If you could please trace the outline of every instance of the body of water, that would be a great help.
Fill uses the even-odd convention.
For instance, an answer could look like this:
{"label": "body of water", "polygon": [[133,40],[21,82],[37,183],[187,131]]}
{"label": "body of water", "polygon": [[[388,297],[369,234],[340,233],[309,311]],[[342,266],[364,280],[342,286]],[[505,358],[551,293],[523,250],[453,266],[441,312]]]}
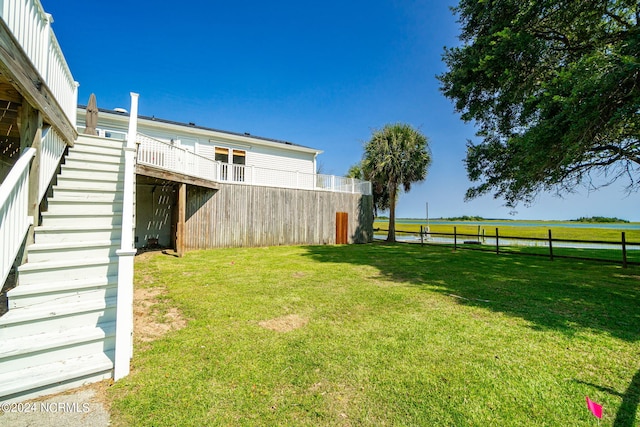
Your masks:
{"label": "body of water", "polygon": [[[476,221],[449,221],[448,220],[429,220],[429,225],[467,225],[474,226],[497,227],[513,226],[526,227],[543,227],[547,228],[556,227],[583,228],[594,228],[624,230],[640,230],[640,223],[593,223],[571,222],[557,222],[535,221],[520,221],[498,220]],[[426,220],[414,219],[397,219],[395,224],[411,224],[426,225]],[[375,220],[381,223],[387,223],[387,220]]]}

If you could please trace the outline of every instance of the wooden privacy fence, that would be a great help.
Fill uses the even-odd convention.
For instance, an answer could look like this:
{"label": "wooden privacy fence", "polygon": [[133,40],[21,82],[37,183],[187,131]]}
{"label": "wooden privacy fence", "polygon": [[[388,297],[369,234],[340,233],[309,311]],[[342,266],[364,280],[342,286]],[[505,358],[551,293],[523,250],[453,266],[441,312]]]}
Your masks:
{"label": "wooden privacy fence", "polygon": [[[626,234],[623,230],[619,241],[606,240],[588,240],[553,238],[552,229],[548,229],[547,238],[504,235],[500,235],[499,228],[495,228],[495,234],[481,234],[457,233],[457,226],[452,233],[426,231],[422,225],[419,232],[405,231],[396,229],[396,233],[419,236],[419,240],[415,239],[412,243],[453,246],[454,251],[461,248],[491,252],[498,254],[505,253],[547,257],[552,261],[556,258],[562,258],[620,263],[625,268],[630,265],[640,265],[640,242],[627,241]],[[618,258],[610,258],[591,256],[579,256],[577,250],[590,250],[594,252],[620,250]],[[514,250],[515,247],[538,248],[531,251]],[[516,241],[534,242],[534,245],[517,245]],[[629,258],[629,248],[638,253],[637,257]],[[388,232],[384,229],[374,229],[374,232]],[[439,240],[434,239],[434,236],[440,236]],[[562,244],[561,248],[554,243],[556,243]],[[567,250],[573,251],[568,255]],[[558,253],[562,249],[565,253]],[[592,247],[596,245],[601,247]]]}

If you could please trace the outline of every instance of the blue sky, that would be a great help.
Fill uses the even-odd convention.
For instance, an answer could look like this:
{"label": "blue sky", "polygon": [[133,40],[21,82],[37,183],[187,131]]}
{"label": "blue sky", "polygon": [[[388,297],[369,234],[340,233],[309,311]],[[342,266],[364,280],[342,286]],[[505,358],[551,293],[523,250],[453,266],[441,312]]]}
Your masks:
{"label": "blue sky", "polygon": [[406,122],[421,130],[429,139],[434,160],[426,181],[400,197],[397,213],[403,217],[424,217],[428,201],[430,218],[477,214],[488,218],[569,219],[585,216],[615,216],[640,222],[640,205],[637,192],[627,196],[622,183],[591,193],[584,189],[563,198],[543,194],[532,207],[519,206],[515,213],[490,196],[464,202],[464,192],[469,185],[463,165],[466,139],[474,139],[475,127],[460,120],[450,101],[442,96],[435,76],[445,70],[441,58],[443,47],[457,44],[458,25],[449,8],[454,1],[341,1],[329,0],[256,2],[244,0],[171,2],[146,0],[97,2],[70,0],[63,1],[41,0],[46,11],[54,16],[54,29],[75,79],[79,82],[79,103],[86,104],[91,93],[96,93],[99,108],[129,108],[131,91],[140,93],[140,114],[215,128],[285,140],[325,151],[319,158],[324,173],[342,175],[362,157],[363,144],[370,138],[372,131],[392,122]]}

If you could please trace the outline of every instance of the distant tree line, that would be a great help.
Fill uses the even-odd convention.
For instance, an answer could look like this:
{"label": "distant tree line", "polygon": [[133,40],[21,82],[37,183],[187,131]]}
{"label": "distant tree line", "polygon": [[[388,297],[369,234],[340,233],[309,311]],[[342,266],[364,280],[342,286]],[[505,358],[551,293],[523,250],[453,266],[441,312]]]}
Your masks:
{"label": "distant tree line", "polygon": [[486,219],[480,216],[474,216],[462,215],[464,216],[456,217],[442,218],[443,220],[452,221],[482,221],[486,220]]}
{"label": "distant tree line", "polygon": [[622,219],[615,217],[613,217],[591,216],[593,217],[581,217],[577,219],[569,220],[575,222],[592,223],[628,223],[628,220]]}

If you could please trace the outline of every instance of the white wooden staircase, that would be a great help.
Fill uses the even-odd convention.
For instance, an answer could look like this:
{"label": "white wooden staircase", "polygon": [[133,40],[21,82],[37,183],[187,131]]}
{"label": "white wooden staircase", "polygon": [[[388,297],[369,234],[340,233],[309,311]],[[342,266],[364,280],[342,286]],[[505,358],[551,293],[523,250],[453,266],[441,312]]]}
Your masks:
{"label": "white wooden staircase", "polygon": [[0,402],[18,401],[112,377],[114,366],[118,269],[118,257],[115,252],[120,248],[124,172],[125,168],[123,142],[94,137],[81,136],[70,150],[48,203],[48,211],[42,214],[42,224],[35,228],[35,243],[27,247],[27,262],[18,268],[17,286],[8,293],[9,311],[0,318]]}

